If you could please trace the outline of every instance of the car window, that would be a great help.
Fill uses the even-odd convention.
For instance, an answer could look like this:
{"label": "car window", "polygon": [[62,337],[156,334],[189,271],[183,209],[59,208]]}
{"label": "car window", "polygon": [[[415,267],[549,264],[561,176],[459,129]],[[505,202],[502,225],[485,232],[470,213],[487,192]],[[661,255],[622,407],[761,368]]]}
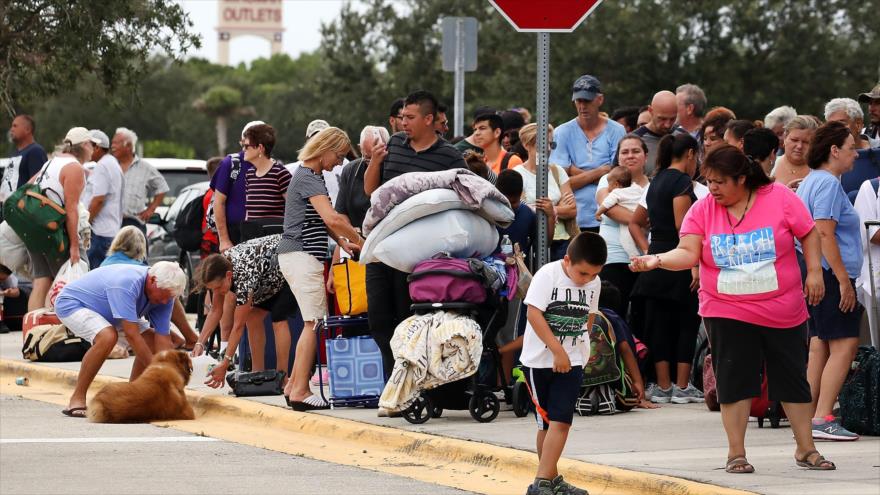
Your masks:
{"label": "car window", "polygon": [[[163,200],[163,206],[170,206],[174,204],[175,200],[184,188],[190,185],[207,180],[208,176],[204,171],[180,170],[162,170],[161,173],[170,187]],[[165,219],[170,219],[167,215]]]}

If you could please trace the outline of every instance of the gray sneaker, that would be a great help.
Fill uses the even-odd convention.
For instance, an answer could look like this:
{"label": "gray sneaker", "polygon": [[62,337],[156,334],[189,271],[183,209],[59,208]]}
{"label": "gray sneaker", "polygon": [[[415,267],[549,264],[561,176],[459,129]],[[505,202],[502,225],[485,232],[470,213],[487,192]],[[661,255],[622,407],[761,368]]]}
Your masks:
{"label": "gray sneaker", "polygon": [[650,398],[651,402],[656,403],[669,403],[672,398],[673,391],[673,387],[664,390],[658,385],[651,391]]}
{"label": "gray sneaker", "polygon": [[703,394],[697,388],[688,382],[688,386],[684,389],[679,388],[677,385],[673,385],[673,388],[671,398],[671,402],[678,404],[695,403],[700,403],[705,401]]}
{"label": "gray sneaker", "polygon": [[536,479],[527,489],[526,495],[556,495],[556,488],[551,480],[541,479]]}
{"label": "gray sneaker", "polygon": [[812,438],[815,439],[831,440],[836,441],[854,441],[860,438],[858,434],[851,432],[840,425],[839,420],[835,419],[819,424],[812,424]]}
{"label": "gray sneaker", "polygon": [[554,493],[558,495],[589,495],[588,491],[574,486],[567,482],[563,479],[562,475],[559,475],[551,481],[554,488]]}

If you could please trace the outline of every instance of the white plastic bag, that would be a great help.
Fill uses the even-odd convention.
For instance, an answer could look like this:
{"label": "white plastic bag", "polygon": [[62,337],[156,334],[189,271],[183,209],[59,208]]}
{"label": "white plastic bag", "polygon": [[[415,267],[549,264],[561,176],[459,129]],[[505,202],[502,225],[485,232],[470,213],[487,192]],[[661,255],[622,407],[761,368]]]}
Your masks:
{"label": "white plastic bag", "polygon": [[87,262],[81,258],[76,265],[71,265],[70,260],[66,261],[59,270],[46,296],[45,305],[49,309],[54,311],[54,305],[56,299],[65,285],[74,281],[85,275],[89,270]]}
{"label": "white plastic bag", "polygon": [[204,379],[208,374],[213,366],[217,365],[219,362],[208,354],[203,354],[198,357],[192,359],[193,372],[191,376],[197,379],[199,378]]}
{"label": "white plastic bag", "polygon": [[4,265],[14,272],[19,271],[19,269],[29,263],[29,258],[26,247],[23,242],[17,234],[5,221],[0,224],[0,264]]}

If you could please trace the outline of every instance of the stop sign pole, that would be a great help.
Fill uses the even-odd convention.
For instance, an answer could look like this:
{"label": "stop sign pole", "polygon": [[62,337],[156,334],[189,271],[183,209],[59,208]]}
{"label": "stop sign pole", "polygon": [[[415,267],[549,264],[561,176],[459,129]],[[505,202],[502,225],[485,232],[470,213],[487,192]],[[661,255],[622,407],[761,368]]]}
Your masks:
{"label": "stop sign pole", "polygon": [[[548,197],[548,145],[550,50],[550,32],[570,33],[589,16],[602,0],[488,0],[518,32],[537,32],[537,88],[536,95],[537,131],[536,198]],[[535,270],[549,261],[549,248],[548,231],[556,226],[550,226],[544,211],[538,210],[538,239],[532,244],[536,246]]]}

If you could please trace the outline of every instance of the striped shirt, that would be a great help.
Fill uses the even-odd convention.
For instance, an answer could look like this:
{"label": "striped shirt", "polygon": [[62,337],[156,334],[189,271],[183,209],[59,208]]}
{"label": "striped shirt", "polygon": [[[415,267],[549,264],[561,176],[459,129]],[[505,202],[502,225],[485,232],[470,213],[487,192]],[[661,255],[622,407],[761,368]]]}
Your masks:
{"label": "striped shirt", "polygon": [[415,172],[432,172],[443,171],[455,168],[468,168],[462,156],[461,152],[444,140],[439,138],[431,147],[417,153],[412,147],[405,133],[400,132],[392,136],[387,145],[388,154],[382,163],[382,175],[381,180],[383,184],[389,180],[406,173]]}
{"label": "striped shirt", "polygon": [[279,218],[284,216],[285,204],[285,195],[292,176],[280,162],[274,162],[272,166],[263,176],[258,176],[256,167],[249,167],[246,173],[247,189],[246,204],[247,220],[262,218]]}
{"label": "striped shirt", "polygon": [[301,166],[295,170],[291,180],[284,215],[284,232],[277,250],[279,254],[302,251],[313,256],[322,262],[327,259],[328,243],[328,233],[326,225],[311,203],[311,198],[315,196],[322,196],[329,197],[323,176],[313,173],[311,169]]}

